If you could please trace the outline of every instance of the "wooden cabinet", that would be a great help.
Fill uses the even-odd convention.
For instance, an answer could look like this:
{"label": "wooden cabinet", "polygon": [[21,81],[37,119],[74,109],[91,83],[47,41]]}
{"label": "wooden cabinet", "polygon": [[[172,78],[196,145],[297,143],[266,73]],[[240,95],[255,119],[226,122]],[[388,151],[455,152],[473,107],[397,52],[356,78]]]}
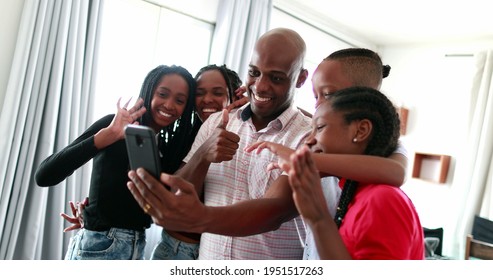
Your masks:
{"label": "wooden cabinet", "polygon": [[445,183],[447,179],[448,172],[451,158],[449,155],[433,154],[425,153],[415,153],[414,162],[412,173],[412,177],[429,181],[437,183]]}
{"label": "wooden cabinet", "polygon": [[403,107],[398,107],[397,110],[400,120],[400,135],[406,135],[407,130],[407,126],[408,116],[409,110]]}

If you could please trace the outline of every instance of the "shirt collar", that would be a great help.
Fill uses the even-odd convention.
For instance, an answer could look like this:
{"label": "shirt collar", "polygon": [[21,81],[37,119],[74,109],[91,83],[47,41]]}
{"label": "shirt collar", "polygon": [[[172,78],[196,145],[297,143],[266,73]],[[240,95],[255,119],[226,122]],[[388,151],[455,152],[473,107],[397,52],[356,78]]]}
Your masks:
{"label": "shirt collar", "polygon": [[[298,109],[293,105],[295,104],[291,104],[290,106],[275,119],[269,123],[268,127],[272,127],[278,130],[280,130],[288,124],[291,119],[297,115],[298,111]],[[251,118],[251,117],[253,113],[251,108],[250,103],[249,103],[238,109],[236,113],[238,118],[241,118],[242,121],[246,121]]]}

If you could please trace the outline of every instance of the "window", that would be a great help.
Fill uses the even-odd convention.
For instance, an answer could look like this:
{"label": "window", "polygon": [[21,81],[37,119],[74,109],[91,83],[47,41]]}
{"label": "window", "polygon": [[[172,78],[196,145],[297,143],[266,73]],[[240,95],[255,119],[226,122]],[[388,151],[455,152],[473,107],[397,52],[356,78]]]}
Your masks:
{"label": "window", "polygon": [[132,97],[131,104],[137,99],[143,81],[148,72],[158,65],[163,64],[169,65],[174,64],[183,66],[194,76],[197,71],[208,63],[209,53],[214,26],[213,24],[168,9],[142,0],[121,0],[119,1],[106,1],[104,5],[100,47],[96,83],[95,87],[96,93],[94,104],[93,118],[97,119],[107,114],[115,113],[116,103],[121,96],[123,102]]}

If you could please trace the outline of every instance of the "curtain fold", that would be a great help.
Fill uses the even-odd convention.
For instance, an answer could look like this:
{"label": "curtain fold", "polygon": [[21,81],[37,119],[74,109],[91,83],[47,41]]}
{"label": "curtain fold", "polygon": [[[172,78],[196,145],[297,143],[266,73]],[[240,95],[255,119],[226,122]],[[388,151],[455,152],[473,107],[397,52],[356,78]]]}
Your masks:
{"label": "curtain fold", "polygon": [[240,78],[244,81],[246,77],[248,65],[254,45],[258,37],[267,31],[269,26],[271,13],[273,7],[272,0],[220,0],[218,7],[216,27],[214,31],[211,50],[210,63],[221,64],[225,64],[238,73]]}
{"label": "curtain fold", "polygon": [[52,0],[26,0],[25,3],[5,101],[2,110],[0,131],[3,136],[0,140],[0,146],[6,154],[0,158],[0,177],[2,181],[0,187],[0,259],[62,259],[71,235],[62,233],[63,221],[58,213],[71,211],[66,201],[87,197],[90,175],[90,164],[77,171],[69,178],[54,188],[41,188],[36,185],[34,177],[37,166],[48,156],[69,144],[90,124],[90,108],[95,72],[100,16],[103,0],[84,0],[74,1]]}
{"label": "curtain fold", "polygon": [[493,122],[493,49],[475,54],[476,68],[471,91],[468,140],[466,146],[465,158],[457,161],[456,174],[453,185],[454,203],[452,209],[456,209],[456,214],[452,215],[455,228],[447,242],[450,250],[446,253],[459,259],[464,257],[466,235],[471,232],[474,216],[479,215],[488,219],[493,219],[493,211],[491,207],[493,198],[492,194],[493,168]]}

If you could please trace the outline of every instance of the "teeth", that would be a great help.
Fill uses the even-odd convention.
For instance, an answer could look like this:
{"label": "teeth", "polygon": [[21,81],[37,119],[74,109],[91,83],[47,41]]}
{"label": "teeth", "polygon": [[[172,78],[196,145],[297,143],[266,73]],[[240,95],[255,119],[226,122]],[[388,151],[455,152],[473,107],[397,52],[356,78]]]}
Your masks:
{"label": "teeth", "polygon": [[202,111],[206,113],[212,113],[217,112],[217,110],[212,108],[204,108]]}
{"label": "teeth", "polygon": [[166,112],[159,111],[159,114],[165,117],[168,117],[169,118],[173,116],[170,114],[164,113]]}
{"label": "teeth", "polygon": [[271,100],[271,98],[263,98],[258,96],[258,95],[255,94],[253,95],[256,100],[258,101],[265,102]]}

